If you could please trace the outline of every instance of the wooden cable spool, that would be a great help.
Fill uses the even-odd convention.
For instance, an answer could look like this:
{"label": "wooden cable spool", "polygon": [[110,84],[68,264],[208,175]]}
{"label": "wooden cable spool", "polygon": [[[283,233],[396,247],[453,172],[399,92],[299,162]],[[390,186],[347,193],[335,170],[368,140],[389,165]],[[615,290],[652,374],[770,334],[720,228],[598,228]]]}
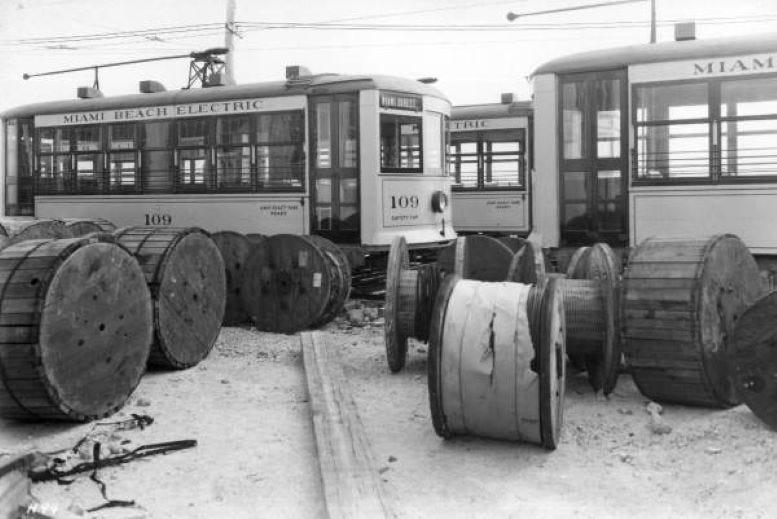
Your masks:
{"label": "wooden cable spool", "polygon": [[635,382],[643,394],[654,400],[701,406],[726,407],[737,405],[739,399],[725,353],[735,331],[734,324],[765,291],[756,263],[745,244],[736,235],[724,234],[702,241],[672,241],[656,239],[647,240],[632,251],[624,277],[624,352]]}
{"label": "wooden cable spool", "polygon": [[578,249],[570,261],[566,276],[562,276],[546,273],[541,249],[536,243],[528,242],[514,257],[508,277],[509,281],[531,284],[541,283],[548,277],[558,277],[565,307],[567,340],[566,349],[569,357],[575,364],[584,366],[588,373],[589,382],[595,391],[602,390],[604,394],[609,394],[614,390],[619,373],[621,355],[620,334],[620,309],[619,298],[621,286],[620,278],[621,266],[619,258],[609,246],[603,243]]}
{"label": "wooden cable spool", "polygon": [[726,355],[738,394],[751,411],[773,429],[777,429],[777,380],[774,375],[777,371],[777,328],[774,323],[777,319],[777,292],[771,292],[757,301],[742,314],[735,324],[733,336],[728,345]]}
{"label": "wooden cable spool", "polygon": [[407,353],[407,339],[411,337],[426,342],[428,338],[431,313],[440,279],[440,272],[436,265],[428,264],[410,268],[408,248],[404,237],[397,237],[393,240],[389,253],[386,280],[386,296],[384,328],[384,337],[389,368],[394,373],[400,371],[405,365]]}
{"label": "wooden cable spool", "polygon": [[96,232],[113,233],[116,229],[115,225],[109,221],[101,218],[91,219],[93,218],[65,218],[61,220],[64,224],[70,236],[74,237],[87,235]]}
{"label": "wooden cable spool", "polygon": [[226,301],[223,321],[223,325],[228,326],[243,324],[249,321],[248,315],[243,307],[241,292],[243,281],[243,273],[246,260],[252,246],[248,238],[243,234],[232,231],[221,231],[211,234],[211,238],[220,251],[225,266],[226,286]]}
{"label": "wooden cable spool", "polygon": [[0,252],[0,402],[0,416],[31,420],[59,420],[83,422],[108,416],[121,408],[138,383],[145,370],[153,335],[151,296],[142,271],[135,258],[109,235],[101,234],[86,237],[57,240],[31,240],[10,246]]}
{"label": "wooden cable spool", "polygon": [[14,244],[22,241],[36,239],[58,239],[71,237],[70,231],[66,228],[64,222],[57,220],[22,217],[0,217],[1,234],[7,235],[9,244]]}
{"label": "wooden cable spool", "polygon": [[319,327],[331,321],[343,308],[350,295],[352,280],[352,275],[350,263],[347,256],[343,250],[331,241],[321,236],[315,235],[310,235],[309,238],[320,247],[331,262],[335,264],[337,274],[334,279],[333,288],[333,294],[330,296],[329,303],[322,316],[313,323],[312,327]]}
{"label": "wooden cable spool", "polygon": [[557,279],[551,279],[538,287],[508,282],[490,283],[467,280],[449,275],[443,281],[433,310],[429,352],[428,379],[431,414],[435,432],[445,438],[464,434],[539,444],[548,449],[556,449],[562,424],[565,376],[565,350],[564,309]]}
{"label": "wooden cable spool", "polygon": [[223,319],[226,302],[226,279],[224,263],[218,248],[206,232],[199,228],[131,227],[117,230],[115,234],[118,241],[132,252],[140,263],[151,291],[154,313],[154,341],[149,359],[150,365],[172,369],[184,369],[194,366],[209,354],[218,336]]}
{"label": "wooden cable spool", "polygon": [[244,274],[242,295],[244,306],[251,319],[259,329],[272,332],[294,333],[319,323],[326,312],[332,312],[333,301],[341,300],[344,289],[340,284],[340,268],[316,241],[308,236],[278,234],[253,247],[247,259]]}
{"label": "wooden cable spool", "polygon": [[509,247],[497,239],[484,235],[471,235],[458,238],[450,245],[442,249],[438,256],[437,261],[440,271],[444,274],[455,274],[465,279],[484,281],[504,281],[507,277],[508,270],[514,255]]}

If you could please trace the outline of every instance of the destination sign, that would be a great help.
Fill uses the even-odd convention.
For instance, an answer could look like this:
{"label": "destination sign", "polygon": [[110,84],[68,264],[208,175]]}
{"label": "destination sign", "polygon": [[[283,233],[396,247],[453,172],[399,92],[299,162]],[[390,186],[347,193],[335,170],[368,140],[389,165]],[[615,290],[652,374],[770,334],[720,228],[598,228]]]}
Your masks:
{"label": "destination sign", "polygon": [[218,115],[228,115],[304,108],[306,100],[305,96],[286,96],[270,98],[255,98],[211,101],[207,102],[124,108],[90,111],[84,111],[56,114],[40,115],[35,117],[35,127],[79,125],[86,124],[128,122],[172,118],[196,117]]}
{"label": "destination sign", "polygon": [[380,94],[380,107],[384,108],[400,110],[419,111],[423,111],[423,105],[422,98],[418,97],[382,92]]}

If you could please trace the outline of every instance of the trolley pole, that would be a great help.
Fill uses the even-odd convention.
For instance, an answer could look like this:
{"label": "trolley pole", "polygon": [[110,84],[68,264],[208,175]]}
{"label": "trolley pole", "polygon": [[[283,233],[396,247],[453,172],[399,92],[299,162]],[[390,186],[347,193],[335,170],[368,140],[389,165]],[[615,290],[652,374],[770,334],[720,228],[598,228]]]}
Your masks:
{"label": "trolley pole", "polygon": [[235,85],[234,70],[234,47],[235,25],[235,20],[236,0],[227,0],[227,6],[225,30],[225,46],[228,50],[226,57],[226,72],[225,83],[228,85]]}
{"label": "trolley pole", "polygon": [[656,43],[656,13],[655,0],[651,0],[651,24],[650,43]]}

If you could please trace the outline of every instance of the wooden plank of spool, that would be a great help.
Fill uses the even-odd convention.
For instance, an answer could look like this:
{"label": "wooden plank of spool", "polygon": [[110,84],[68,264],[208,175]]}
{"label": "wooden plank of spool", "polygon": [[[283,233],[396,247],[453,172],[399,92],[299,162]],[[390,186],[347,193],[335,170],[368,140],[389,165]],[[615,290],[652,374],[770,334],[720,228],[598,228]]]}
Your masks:
{"label": "wooden plank of spool", "polygon": [[[624,276],[624,351],[635,381],[641,392],[652,399],[685,404],[728,408],[739,403],[733,377],[724,353],[734,332],[734,323],[765,291],[756,263],[745,244],[734,235],[724,234],[702,241],[679,242],[655,239],[647,240],[632,251]],[[678,266],[682,276],[666,276]],[[697,266],[692,271],[684,267],[689,264]]]}
{"label": "wooden plank of spool", "polygon": [[739,396],[755,415],[773,429],[777,429],[777,354],[777,325],[777,292],[771,292],[757,301],[740,316],[735,325],[733,335],[727,349],[726,354]]}
{"label": "wooden plank of spool", "polygon": [[106,219],[98,218],[65,218],[61,220],[65,225],[71,237],[74,237],[86,235],[95,232],[101,232],[112,233],[117,229],[114,224]]}
{"label": "wooden plank of spool", "polygon": [[241,294],[244,266],[252,245],[246,236],[240,233],[232,231],[222,231],[211,234],[211,238],[220,251],[225,266],[226,286],[226,300],[223,323],[227,326],[242,324],[249,321],[248,315],[244,309]]}
{"label": "wooden plank of spool", "polygon": [[259,329],[272,332],[293,333],[309,327],[321,317],[329,304],[333,293],[333,283],[337,268],[318,245],[306,236],[286,234],[271,235],[264,243],[254,246],[246,261],[242,294],[244,306],[251,319]]}
{"label": "wooden plank of spool", "polygon": [[218,248],[206,232],[197,228],[147,227],[131,227],[117,230],[115,234],[117,240],[134,254],[143,269],[148,286],[151,290],[154,312],[154,341],[149,359],[151,365],[171,369],[184,369],[194,366],[209,354],[218,336],[223,319],[226,302],[226,279],[224,263]]}
{"label": "wooden plank of spool", "polygon": [[386,277],[386,300],[384,314],[384,337],[388,364],[391,372],[396,373],[404,367],[407,353],[407,327],[401,324],[400,310],[405,307],[400,300],[400,284],[402,272],[409,270],[409,255],[406,241],[401,235],[393,239],[389,252]]}
{"label": "wooden plank of spool", "polygon": [[445,274],[455,274],[465,279],[484,281],[505,281],[513,256],[513,252],[509,247],[496,239],[485,235],[471,235],[457,238],[455,242],[441,250],[438,256],[437,264],[441,272]]}
{"label": "wooden plank of spool", "polygon": [[621,294],[621,264],[617,255],[607,244],[598,243],[591,247],[584,247],[577,250],[570,261],[567,272],[567,279],[561,282],[567,325],[567,351],[571,360],[585,366],[591,386],[597,391],[602,390],[605,395],[610,394],[615,388],[619,374],[622,351],[620,335],[621,323],[620,298]]}
{"label": "wooden plank of spool", "polygon": [[541,246],[531,241],[526,241],[523,247],[512,256],[508,269],[507,274],[504,279],[508,281],[529,284],[542,284],[547,277],[546,273],[544,257]]}
{"label": "wooden plank of spool", "polygon": [[456,276],[447,276],[441,286],[432,316],[428,370],[430,404],[433,424],[437,434],[445,438],[462,434],[471,434],[493,438],[542,444],[547,449],[556,449],[562,423],[564,388],[564,322],[563,305],[555,279],[539,287],[513,283],[491,283],[460,279]]}
{"label": "wooden plank of spool", "polygon": [[126,249],[114,243],[110,235],[97,234],[86,237],[57,240],[32,240],[13,245],[0,252],[0,258],[10,257],[13,261],[0,266],[6,275],[0,290],[0,416],[28,420],[62,420],[83,422],[107,416],[121,408],[138,383],[144,371],[152,339],[153,319],[150,293],[138,263]]}
{"label": "wooden plank of spool", "polygon": [[328,515],[330,519],[373,517],[395,517],[390,506],[392,500],[380,481],[371,448],[345,376],[332,348],[333,344],[325,344],[323,336],[316,332],[304,332],[300,337],[323,487]]}
{"label": "wooden plank of spool", "polygon": [[63,222],[58,220],[23,217],[0,217],[0,225],[3,229],[3,234],[8,236],[10,244],[18,243],[22,241],[34,239],[47,239],[51,238],[55,239],[72,237]]}
{"label": "wooden plank of spool", "polygon": [[321,236],[315,235],[310,235],[309,238],[321,248],[326,256],[335,267],[335,275],[333,278],[332,294],[328,305],[321,317],[313,323],[313,327],[319,327],[331,321],[343,308],[350,295],[352,280],[351,266],[347,256],[343,250],[331,241]]}

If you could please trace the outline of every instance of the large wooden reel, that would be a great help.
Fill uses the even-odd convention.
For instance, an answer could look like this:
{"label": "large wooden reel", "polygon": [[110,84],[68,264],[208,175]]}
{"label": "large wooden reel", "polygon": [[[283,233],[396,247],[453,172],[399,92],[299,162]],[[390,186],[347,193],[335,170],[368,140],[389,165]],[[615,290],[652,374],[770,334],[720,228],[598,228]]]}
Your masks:
{"label": "large wooden reel", "polygon": [[197,364],[209,354],[218,336],[223,318],[226,301],[226,279],[224,263],[218,248],[206,232],[197,228],[135,227],[118,229],[115,234],[119,242],[130,250],[139,261],[152,294],[154,313],[154,341],[149,359],[150,365],[175,369],[185,369]]}
{"label": "large wooden reel", "polygon": [[384,337],[388,364],[391,371],[395,373],[401,370],[405,365],[407,352],[407,327],[400,323],[401,317],[411,313],[414,321],[415,304],[413,300],[411,310],[400,306],[408,302],[400,300],[400,281],[403,273],[410,270],[408,249],[404,237],[394,237],[391,245],[388,258],[386,277],[386,300],[384,312]]}
{"label": "large wooden reel", "polygon": [[315,235],[308,236],[314,243],[320,247],[329,261],[335,265],[335,271],[336,275],[333,278],[332,293],[326,308],[321,317],[313,323],[312,327],[319,327],[331,321],[340,311],[344,306],[350,295],[352,280],[351,266],[347,256],[341,248],[329,240],[321,236]]}
{"label": "large wooden reel", "polygon": [[570,358],[577,357],[580,364],[584,365],[588,373],[589,382],[595,391],[602,390],[605,395],[610,394],[615,388],[619,374],[622,352],[620,335],[621,331],[621,311],[620,306],[621,282],[621,262],[617,255],[607,244],[598,243],[592,246],[580,248],[573,256],[568,266],[567,276],[560,284],[564,299],[565,312],[567,321],[567,351]]}
{"label": "large wooden reel", "polygon": [[450,245],[440,251],[437,261],[440,271],[444,274],[454,274],[466,279],[482,281],[503,281],[507,278],[508,270],[513,259],[513,252],[508,246],[496,239],[485,235],[471,235],[458,238]]}
{"label": "large wooden reel", "polygon": [[447,276],[442,284],[436,300],[432,320],[428,368],[428,381],[432,420],[436,433],[445,438],[466,434],[539,444],[548,449],[556,449],[562,424],[565,374],[564,360],[565,352],[564,311],[557,280],[553,279],[538,287],[514,283],[486,283]]}
{"label": "large wooden reel", "polygon": [[777,429],[777,380],[775,376],[777,370],[777,292],[772,292],[757,301],[742,314],[735,324],[733,336],[729,342],[726,353],[729,361],[729,368],[734,378],[736,388],[740,397],[753,412],[757,416],[773,429]]}
{"label": "large wooden reel", "polygon": [[338,266],[311,237],[288,234],[272,235],[264,242],[254,246],[246,261],[242,294],[244,306],[251,319],[259,329],[272,332],[293,333],[318,323],[330,306],[332,298],[338,298],[338,289],[334,287],[339,277]]}
{"label": "large wooden reel", "polygon": [[248,238],[243,234],[232,231],[221,231],[211,234],[211,238],[220,251],[225,266],[226,286],[226,302],[223,321],[223,325],[230,326],[242,324],[249,322],[248,314],[244,311],[241,293],[243,278],[243,273],[246,260],[252,246]]}
{"label": "large wooden reel", "polygon": [[58,240],[32,240],[7,247],[0,254],[0,415],[20,419],[66,420],[83,422],[108,416],[122,407],[144,373],[153,336],[153,319],[150,293],[139,265],[128,251],[114,242],[113,237],[104,235]]}
{"label": "large wooden reel", "polygon": [[642,393],[655,400],[702,406],[725,407],[736,405],[739,401],[732,373],[726,361],[725,352],[734,333],[734,323],[765,291],[756,263],[745,244],[734,235],[717,235],[707,241],[672,241],[653,239],[643,242],[632,252],[624,277],[624,351],[635,381]]}
{"label": "large wooden reel", "polygon": [[387,358],[390,370],[395,373],[401,370],[405,365],[407,352],[407,339],[411,337],[424,342],[428,341],[431,314],[440,279],[440,272],[436,264],[424,264],[410,267],[408,248],[403,237],[397,237],[393,240],[389,253],[387,268],[386,297],[384,331]]}

